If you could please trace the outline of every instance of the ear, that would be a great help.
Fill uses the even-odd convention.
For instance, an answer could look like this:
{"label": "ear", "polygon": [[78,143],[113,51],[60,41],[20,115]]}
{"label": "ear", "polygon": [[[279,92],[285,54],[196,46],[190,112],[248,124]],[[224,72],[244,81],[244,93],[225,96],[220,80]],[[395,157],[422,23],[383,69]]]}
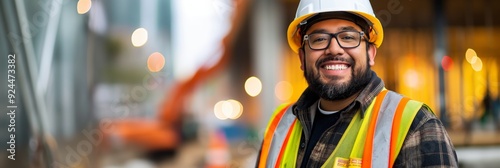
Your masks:
{"label": "ear", "polygon": [[377,49],[375,45],[374,44],[371,44],[367,46],[369,47],[367,51],[368,53],[369,60],[369,64],[370,66],[374,66],[375,62],[375,58],[377,51]]}
{"label": "ear", "polygon": [[298,50],[299,54],[299,59],[301,64],[300,65],[301,70],[304,70],[304,60],[305,56],[303,55],[305,55],[304,50],[303,48],[299,48]]}

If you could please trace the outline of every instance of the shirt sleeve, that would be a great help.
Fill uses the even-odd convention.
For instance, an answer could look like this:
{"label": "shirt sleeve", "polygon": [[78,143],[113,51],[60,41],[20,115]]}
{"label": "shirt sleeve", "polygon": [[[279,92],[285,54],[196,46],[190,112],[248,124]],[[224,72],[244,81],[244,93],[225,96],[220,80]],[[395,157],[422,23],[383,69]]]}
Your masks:
{"label": "shirt sleeve", "polygon": [[418,112],[410,127],[410,129],[404,142],[401,150],[394,164],[394,167],[458,167],[458,161],[455,150],[446,130],[441,122],[432,112],[428,106],[424,105]]}

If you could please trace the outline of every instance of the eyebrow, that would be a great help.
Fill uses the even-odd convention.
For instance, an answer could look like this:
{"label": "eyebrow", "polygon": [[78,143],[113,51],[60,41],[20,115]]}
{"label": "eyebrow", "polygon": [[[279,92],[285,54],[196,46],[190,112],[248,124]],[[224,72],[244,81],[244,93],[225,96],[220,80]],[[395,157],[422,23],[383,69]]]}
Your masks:
{"label": "eyebrow", "polygon": [[339,30],[342,31],[361,31],[359,30],[358,30],[352,26],[343,26],[345,27],[340,27]]}
{"label": "eyebrow", "polygon": [[[344,27],[340,27],[336,30],[338,30],[338,32],[343,31],[361,31],[359,30],[358,30],[352,26],[342,26]],[[322,29],[315,29],[317,30],[313,30],[310,34],[315,33],[331,33],[327,31],[328,30]]]}

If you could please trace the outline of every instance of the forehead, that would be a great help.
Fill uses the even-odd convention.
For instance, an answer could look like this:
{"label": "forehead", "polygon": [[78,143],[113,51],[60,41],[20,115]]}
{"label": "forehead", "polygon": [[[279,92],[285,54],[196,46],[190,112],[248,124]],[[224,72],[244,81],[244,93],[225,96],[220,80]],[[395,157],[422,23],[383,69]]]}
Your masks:
{"label": "forehead", "polygon": [[311,26],[307,31],[306,34],[308,34],[314,31],[320,30],[330,32],[332,33],[337,32],[344,30],[348,30],[353,28],[358,31],[362,31],[360,27],[354,23],[353,22],[341,19],[328,19],[316,23]]}

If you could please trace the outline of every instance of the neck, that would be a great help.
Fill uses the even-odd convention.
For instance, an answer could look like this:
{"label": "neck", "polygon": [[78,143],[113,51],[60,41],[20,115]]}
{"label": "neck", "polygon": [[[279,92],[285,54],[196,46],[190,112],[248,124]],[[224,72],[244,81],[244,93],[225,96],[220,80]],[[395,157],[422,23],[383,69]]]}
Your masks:
{"label": "neck", "polygon": [[337,111],[341,110],[345,108],[353,102],[360,93],[361,92],[357,92],[357,93],[345,99],[339,100],[334,100],[332,101],[321,98],[320,101],[320,105],[321,109],[328,111]]}

